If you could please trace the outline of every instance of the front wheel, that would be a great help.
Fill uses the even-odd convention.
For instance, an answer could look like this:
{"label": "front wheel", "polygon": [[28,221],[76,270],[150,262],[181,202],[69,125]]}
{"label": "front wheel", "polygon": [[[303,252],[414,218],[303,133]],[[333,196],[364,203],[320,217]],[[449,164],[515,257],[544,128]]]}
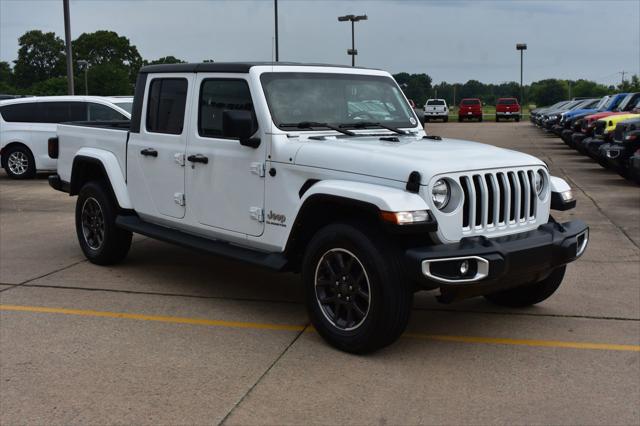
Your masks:
{"label": "front wheel", "polygon": [[117,211],[116,203],[103,182],[93,181],[84,185],[79,193],[76,205],[76,230],[79,243],[84,254],[90,262],[100,265],[108,265],[116,263],[125,258],[131,245],[132,233],[116,227],[115,222]]}
{"label": "front wheel", "polygon": [[361,227],[349,224],[331,224],[320,230],[309,244],[303,260],[302,277],[305,289],[305,299],[311,322],[320,335],[331,345],[346,352],[357,353],[371,352],[395,342],[405,329],[410,315],[413,293],[408,281],[403,276],[399,253],[385,245],[374,230],[366,230]]}
{"label": "front wheel", "polygon": [[492,294],[484,296],[486,299],[495,304],[508,307],[523,307],[533,305],[541,302],[549,298],[559,287],[562,283],[566,268],[566,265],[556,269],[545,279],[541,281]]}

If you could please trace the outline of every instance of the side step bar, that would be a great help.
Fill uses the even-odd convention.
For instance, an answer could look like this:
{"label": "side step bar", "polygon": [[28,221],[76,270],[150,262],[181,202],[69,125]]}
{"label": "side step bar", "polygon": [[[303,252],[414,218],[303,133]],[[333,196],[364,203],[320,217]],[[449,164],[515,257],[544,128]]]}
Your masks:
{"label": "side step bar", "polygon": [[284,269],[288,261],[282,253],[265,253],[245,248],[228,243],[209,239],[189,234],[170,228],[146,222],[134,215],[118,215],[116,218],[116,225],[120,228],[166,242],[207,253],[241,261],[279,271]]}

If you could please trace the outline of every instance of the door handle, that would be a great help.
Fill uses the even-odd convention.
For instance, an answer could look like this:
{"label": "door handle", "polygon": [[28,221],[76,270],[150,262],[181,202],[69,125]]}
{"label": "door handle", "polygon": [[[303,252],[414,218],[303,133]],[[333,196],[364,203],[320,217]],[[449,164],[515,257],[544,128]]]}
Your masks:
{"label": "door handle", "polygon": [[193,155],[189,155],[187,158],[187,160],[193,163],[199,163],[208,164],[208,157],[205,156],[201,154],[197,154]]}
{"label": "door handle", "polygon": [[156,157],[158,156],[158,152],[156,150],[149,148],[147,148],[140,151],[140,154],[144,156],[149,156]]}

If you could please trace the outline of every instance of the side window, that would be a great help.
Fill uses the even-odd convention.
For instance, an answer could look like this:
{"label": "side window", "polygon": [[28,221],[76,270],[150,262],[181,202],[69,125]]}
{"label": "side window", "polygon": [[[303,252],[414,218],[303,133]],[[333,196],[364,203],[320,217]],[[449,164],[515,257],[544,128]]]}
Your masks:
{"label": "side window", "polygon": [[226,110],[243,110],[253,112],[253,103],[248,85],[245,80],[237,79],[207,79],[202,82],[200,93],[198,124],[198,131],[200,136],[207,137],[224,137],[222,125],[223,112]]}
{"label": "side window", "polygon": [[73,121],[86,121],[86,107],[84,102],[42,102],[38,104],[39,113],[38,122],[47,123],[59,123]]}
{"label": "side window", "polygon": [[0,108],[0,113],[5,122],[33,122],[37,121],[36,116],[37,112],[35,103],[19,103],[17,104],[7,105]]}
{"label": "side window", "polygon": [[112,108],[101,104],[90,102],[88,105],[88,121],[112,121],[129,120],[125,116]]}
{"label": "side window", "polygon": [[181,134],[183,129],[188,84],[186,79],[178,78],[159,78],[151,81],[149,89],[146,123],[146,127],[147,131],[151,132],[173,134]]}

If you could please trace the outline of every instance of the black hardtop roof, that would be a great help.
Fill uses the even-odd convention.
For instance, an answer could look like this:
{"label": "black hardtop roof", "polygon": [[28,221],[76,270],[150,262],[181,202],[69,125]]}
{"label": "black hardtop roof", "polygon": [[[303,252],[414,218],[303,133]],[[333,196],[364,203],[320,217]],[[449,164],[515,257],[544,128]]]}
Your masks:
{"label": "black hardtop roof", "polygon": [[[255,66],[303,66],[326,67],[349,68],[354,68],[346,65],[324,64],[286,62],[285,62],[206,62],[202,63],[159,64],[145,66],[140,69],[139,73],[165,73],[182,72],[186,73],[209,72],[234,73],[248,73],[251,68]],[[358,69],[369,69],[371,68],[355,67]]]}

